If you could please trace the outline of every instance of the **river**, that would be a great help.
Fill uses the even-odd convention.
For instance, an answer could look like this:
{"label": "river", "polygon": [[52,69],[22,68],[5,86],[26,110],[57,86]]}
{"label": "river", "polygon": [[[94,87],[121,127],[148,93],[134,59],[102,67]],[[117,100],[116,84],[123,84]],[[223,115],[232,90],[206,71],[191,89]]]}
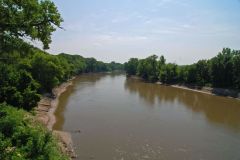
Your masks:
{"label": "river", "polygon": [[[86,74],[78,77],[73,81],[73,85],[68,87],[67,91],[60,96],[59,105],[55,113],[57,121],[53,128],[59,130],[71,132],[78,159],[83,160],[184,160],[240,160],[240,101],[235,99],[211,95],[157,84],[147,83],[135,79],[127,78],[122,74]],[[73,132],[80,129],[80,132]]]}

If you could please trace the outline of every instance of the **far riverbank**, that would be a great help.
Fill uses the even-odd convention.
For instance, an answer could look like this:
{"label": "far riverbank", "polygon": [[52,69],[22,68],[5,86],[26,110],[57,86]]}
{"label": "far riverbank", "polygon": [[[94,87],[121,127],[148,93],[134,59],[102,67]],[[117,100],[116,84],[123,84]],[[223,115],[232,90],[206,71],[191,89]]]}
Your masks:
{"label": "far riverbank", "polygon": [[[225,97],[234,98],[240,100],[240,91],[232,89],[220,88],[209,87],[203,86],[192,85],[184,84],[165,84],[161,82],[154,82],[157,84],[169,86],[176,88],[188,90],[197,92],[207,94],[221,96]],[[139,80],[146,81],[140,77],[136,76],[129,76],[129,78],[131,78]]]}

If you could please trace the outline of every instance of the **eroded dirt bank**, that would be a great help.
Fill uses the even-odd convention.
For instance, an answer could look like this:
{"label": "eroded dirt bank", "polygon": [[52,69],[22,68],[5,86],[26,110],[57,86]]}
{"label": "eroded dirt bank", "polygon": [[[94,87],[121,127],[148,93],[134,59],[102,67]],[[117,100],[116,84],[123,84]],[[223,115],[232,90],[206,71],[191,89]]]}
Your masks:
{"label": "eroded dirt bank", "polygon": [[54,136],[58,139],[60,148],[61,148],[62,152],[66,154],[71,158],[73,159],[76,158],[76,154],[75,153],[71,136],[71,134],[67,132],[55,130],[53,130],[53,126],[56,121],[56,117],[55,117],[54,113],[58,105],[59,100],[59,96],[64,92],[65,92],[70,85],[72,85],[72,81],[75,77],[70,80],[64,83],[53,89],[53,95],[49,96],[50,95],[43,95],[37,106],[35,110],[36,114],[36,119],[42,123],[51,131],[52,131]]}
{"label": "eroded dirt bank", "polygon": [[227,97],[232,98],[239,99],[240,101],[240,93],[236,90],[227,89],[221,88],[203,87],[193,86],[184,85],[180,85],[176,84],[178,85],[169,85],[172,87],[188,90],[192,91],[197,92],[208,94],[214,95]]}
{"label": "eroded dirt bank", "polygon": [[[234,98],[240,100],[240,91],[232,89],[220,88],[216,88],[203,86],[203,87],[193,85],[183,84],[166,84],[159,82],[154,83],[157,84],[170,86],[176,88],[188,90],[192,91],[197,92],[208,94],[214,95],[227,97],[232,98]],[[134,79],[137,80],[146,81],[140,77],[136,76],[129,76],[128,78]]]}

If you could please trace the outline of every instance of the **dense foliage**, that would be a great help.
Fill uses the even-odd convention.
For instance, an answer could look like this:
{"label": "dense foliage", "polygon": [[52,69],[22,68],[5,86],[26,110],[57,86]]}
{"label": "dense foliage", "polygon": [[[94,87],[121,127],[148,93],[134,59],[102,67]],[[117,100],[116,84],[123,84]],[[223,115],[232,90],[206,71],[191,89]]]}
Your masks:
{"label": "dense foliage", "polygon": [[195,85],[202,86],[208,86],[226,88],[231,88],[240,89],[240,51],[232,50],[228,48],[224,48],[219,54],[211,59],[207,60],[201,60],[191,65],[184,65],[180,66],[173,63],[167,63],[164,57],[162,56],[158,59],[157,55],[153,55],[144,59],[131,58],[129,61],[124,64],[124,68],[128,75],[136,75],[141,77],[146,80],[154,82],[156,81],[160,81],[164,83],[182,83]]}
{"label": "dense foliage", "polygon": [[[78,74],[93,72],[106,72],[123,69],[123,65],[115,62],[105,63],[92,58],[85,58],[79,55],[71,55],[63,53],[56,55],[52,55],[32,46],[23,40],[29,39],[42,41],[44,50],[50,47],[52,32],[61,27],[62,18],[53,2],[49,0],[0,0],[0,159],[22,159],[50,160],[66,159],[60,152],[51,134],[33,120],[29,113],[23,110],[30,110],[35,107],[40,99],[40,95],[44,93],[50,93],[54,87]],[[202,60],[192,65],[180,66],[170,63],[166,63],[165,57],[161,56],[160,59],[155,55],[143,59],[131,58],[124,66],[124,68],[129,75],[137,75],[149,81],[161,81],[165,83],[188,83],[202,85],[210,85],[218,87],[228,87],[240,89],[240,51],[234,51],[229,49],[225,49],[215,57],[209,60]]]}
{"label": "dense foliage", "polygon": [[44,49],[49,48],[49,44],[51,41],[51,36],[52,32],[56,30],[56,28],[60,27],[60,23],[63,21],[54,3],[49,0],[40,0],[42,1],[36,0],[0,0],[0,41],[2,45],[7,42],[13,38],[21,38],[28,37],[34,40],[39,40],[43,43]]}
{"label": "dense foliage", "polygon": [[78,74],[92,72],[106,72],[116,70],[123,70],[123,64],[113,62],[109,63],[105,63],[92,58],[85,58],[79,55],[71,55],[63,53],[56,55],[49,54],[29,44],[24,40],[37,40],[42,42],[44,50],[48,48],[51,41],[51,33],[61,26],[62,19],[54,3],[49,0],[0,0],[0,159],[31,159],[46,160],[51,159],[55,160],[64,159],[58,150],[51,135],[37,124],[33,124],[29,118],[27,117],[28,113],[22,110],[32,110],[40,99],[40,95],[44,93],[50,93],[54,87]]}
{"label": "dense foliage", "polygon": [[19,108],[23,108],[29,110],[35,107],[40,98],[40,94],[48,92],[51,93],[51,91],[54,87],[76,75],[83,73],[94,72],[106,72],[116,70],[121,70],[123,67],[123,65],[118,63],[113,62],[109,63],[105,63],[97,60],[93,58],[85,58],[79,55],[71,55],[62,53],[58,55],[51,55],[23,42],[24,41],[17,40],[16,48],[9,49],[7,52],[1,52],[0,63],[0,102],[6,102],[11,105]]}
{"label": "dense foliage", "polygon": [[30,110],[35,107],[40,98],[40,94],[44,92],[49,91],[60,82],[64,80],[65,69],[63,69],[65,63],[60,61],[56,56],[52,56],[24,42],[25,39],[38,40],[43,43],[43,48],[46,49],[51,41],[51,34],[56,28],[60,26],[62,19],[54,3],[49,0],[32,0],[28,1],[24,0],[0,0],[0,159],[5,160],[27,160],[31,159],[42,160],[51,160],[67,159],[60,151],[55,140],[53,139],[52,134],[37,123],[29,113],[18,108],[23,108],[26,110]]}
{"label": "dense foliage", "polygon": [[62,155],[60,150],[52,136],[50,132],[45,129],[40,125],[36,122],[34,122],[32,118],[29,114],[22,110],[18,110],[12,107],[5,104],[0,104],[0,160],[27,160],[31,159],[38,160],[57,160],[62,159],[60,160],[68,159]]}
{"label": "dense foliage", "polygon": [[32,127],[28,120],[24,120],[24,112],[12,108],[22,108],[26,110],[30,110],[37,105],[37,103],[40,99],[40,95],[47,92],[50,93],[55,86],[67,80],[76,75],[86,72],[104,72],[118,69],[123,66],[115,62],[111,63],[105,63],[98,61],[93,58],[84,58],[78,55],[58,54],[60,55],[51,55],[36,48],[18,39],[19,40],[13,41],[18,44],[13,43],[13,47],[4,52],[0,52],[0,104],[5,102],[13,107],[6,107],[3,103],[0,107],[0,159],[63,159],[54,146],[51,135],[40,128],[36,126]]}

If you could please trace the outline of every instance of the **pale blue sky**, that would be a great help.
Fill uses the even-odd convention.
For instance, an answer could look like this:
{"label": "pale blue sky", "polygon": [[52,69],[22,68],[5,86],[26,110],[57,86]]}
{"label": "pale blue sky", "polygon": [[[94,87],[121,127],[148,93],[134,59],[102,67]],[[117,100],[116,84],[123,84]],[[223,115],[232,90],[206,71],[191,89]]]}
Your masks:
{"label": "pale blue sky", "polygon": [[73,54],[79,54],[88,57],[94,57],[105,62],[109,62],[113,60],[119,62],[125,62],[131,57],[143,58],[153,54],[159,55],[163,54],[166,58],[168,62],[175,62],[179,64],[189,64],[195,62],[200,59],[210,58],[214,56],[224,47],[229,47],[235,49],[240,49],[240,0],[144,0],[54,0],[64,20],[62,26],[66,29],[56,31],[53,35],[53,40],[49,52],[56,54],[62,52]]}

